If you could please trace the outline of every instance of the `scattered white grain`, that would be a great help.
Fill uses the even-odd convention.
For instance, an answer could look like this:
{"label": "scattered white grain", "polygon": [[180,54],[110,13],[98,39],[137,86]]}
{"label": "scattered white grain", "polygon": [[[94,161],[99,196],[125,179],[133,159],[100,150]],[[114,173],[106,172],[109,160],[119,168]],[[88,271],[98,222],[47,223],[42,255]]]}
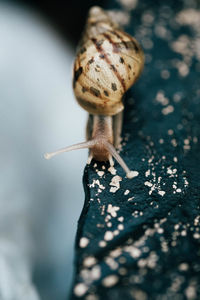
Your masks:
{"label": "scattered white grain", "polygon": [[174,111],[174,107],[172,105],[168,105],[168,106],[162,109],[162,111],[163,115],[167,115],[173,112]]}
{"label": "scattered white grain", "polygon": [[157,192],[159,193],[158,194],[162,196],[164,196],[166,192],[161,190]]}
{"label": "scattered white grain", "polygon": [[164,142],[165,141],[161,138],[159,141],[160,144],[163,144]]}
{"label": "scattered white grain", "polygon": [[108,171],[113,175],[116,175],[116,169],[113,167],[109,167]]}
{"label": "scattered white grain", "polygon": [[103,176],[105,172],[103,171],[98,171],[97,173],[101,178]]}
{"label": "scattered white grain", "polygon": [[124,193],[124,195],[128,195],[130,191],[128,190],[127,189]]}
{"label": "scattered white grain", "polygon": [[108,244],[104,241],[100,241],[99,244],[100,247],[102,248],[106,246]]}
{"label": "scattered white grain", "polygon": [[90,267],[94,265],[94,263],[95,265],[97,261],[95,257],[91,256],[86,257],[83,261],[83,265],[86,267]]}
{"label": "scattered white grain", "polygon": [[120,187],[120,181],[122,181],[122,178],[119,176],[117,175],[113,177],[110,183],[110,184],[112,187],[110,188],[110,192],[115,193]]}
{"label": "scattered white grain", "polygon": [[84,283],[79,283],[75,285],[74,289],[74,293],[77,297],[81,297],[87,292],[88,288]]}
{"label": "scattered white grain", "polygon": [[87,247],[88,243],[89,243],[89,239],[85,237],[82,237],[80,240],[79,245],[82,249],[83,248]]}
{"label": "scattered white grain", "polygon": [[196,233],[193,234],[193,237],[196,239],[200,239],[200,234],[196,232]]}
{"label": "scattered white grain", "polygon": [[109,204],[107,210],[108,214],[109,212],[112,217],[116,217],[117,215],[117,213],[115,212],[119,211],[120,208],[117,206],[112,206],[112,204]]}
{"label": "scattered white grain", "polygon": [[104,240],[107,241],[109,241],[113,239],[114,236],[113,233],[114,232],[108,231],[107,230],[104,236]]}
{"label": "scattered white grain", "polygon": [[173,135],[174,131],[171,129],[168,130],[168,135]]}
{"label": "scattered white grain", "polygon": [[148,169],[145,173],[146,178],[147,177],[150,176],[150,169]]}
{"label": "scattered white grain", "polygon": [[180,271],[187,271],[189,269],[189,265],[186,263],[181,263],[178,268],[179,268]]}
{"label": "scattered white grain", "polygon": [[124,225],[123,224],[119,224],[118,227],[119,230],[123,230],[124,229]]}
{"label": "scattered white grain", "polygon": [[119,278],[115,275],[111,275],[106,277],[102,280],[102,284],[106,287],[111,287],[113,286],[118,282]]}

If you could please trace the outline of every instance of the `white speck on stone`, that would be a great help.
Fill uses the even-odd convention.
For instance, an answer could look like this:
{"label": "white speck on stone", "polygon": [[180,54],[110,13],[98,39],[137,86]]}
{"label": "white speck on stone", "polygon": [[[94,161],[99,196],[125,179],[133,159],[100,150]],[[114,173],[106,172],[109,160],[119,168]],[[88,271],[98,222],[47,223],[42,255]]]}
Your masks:
{"label": "white speck on stone", "polygon": [[179,268],[180,271],[187,271],[189,269],[189,265],[186,263],[181,263],[178,268]]}
{"label": "white speck on stone", "polygon": [[117,206],[112,206],[112,204],[109,204],[107,210],[108,214],[109,212],[112,217],[116,217],[117,215],[117,213],[115,212],[119,211],[120,208]]}
{"label": "white speck on stone", "polygon": [[109,167],[108,170],[112,175],[116,175],[116,171],[117,172],[115,168],[113,167]]}
{"label": "white speck on stone", "polygon": [[98,280],[101,276],[101,270],[99,265],[95,265],[91,270],[89,274],[90,280],[91,278],[94,282],[94,280]]}
{"label": "white speck on stone", "polygon": [[119,280],[118,276],[114,275],[110,275],[110,276],[105,277],[102,281],[103,286],[107,287],[111,287],[115,285],[118,281]]}
{"label": "white speck on stone", "polygon": [[173,135],[174,131],[171,129],[168,130],[168,135]]}
{"label": "white speck on stone", "polygon": [[144,183],[145,186],[152,187],[153,185],[151,182],[147,181]]}
{"label": "white speck on stone", "polygon": [[80,240],[79,245],[82,249],[83,248],[87,247],[88,243],[89,243],[89,239],[85,237],[82,237]]}
{"label": "white speck on stone", "polygon": [[105,172],[103,171],[98,171],[97,173],[101,178],[103,176]]}
{"label": "white speck on stone", "polygon": [[124,195],[128,195],[130,192],[131,191],[127,190],[124,192]]}
{"label": "white speck on stone", "polygon": [[167,115],[173,112],[174,111],[174,107],[172,105],[168,105],[168,106],[162,109],[162,111],[163,115]]}
{"label": "white speck on stone", "polygon": [[187,235],[187,231],[186,230],[182,230],[181,232],[181,236],[186,236]]}
{"label": "white speck on stone", "polygon": [[87,292],[88,288],[84,283],[77,283],[79,284],[75,285],[74,289],[74,293],[77,297],[81,297],[82,296]]}
{"label": "white speck on stone", "polygon": [[117,175],[113,177],[111,183],[110,181],[110,185],[113,187],[110,188],[110,192],[115,193],[120,187],[120,181],[122,181],[122,178],[119,176]]}
{"label": "white speck on stone", "polygon": [[148,169],[145,173],[146,178],[147,177],[150,176],[150,169]]}
{"label": "white speck on stone", "polygon": [[94,265],[94,263],[95,265],[97,261],[95,257],[91,256],[89,256],[85,258],[83,262],[83,265],[86,267],[90,267]]}
{"label": "white speck on stone", "polygon": [[111,257],[106,257],[105,260],[106,264],[113,270],[117,270],[119,266],[119,264]]}
{"label": "white speck on stone", "polygon": [[115,193],[118,189],[117,187],[111,187],[110,190],[111,193]]}
{"label": "white speck on stone", "polygon": [[119,0],[120,4],[127,10],[131,10],[135,9],[138,3],[138,0]]}
{"label": "white speck on stone", "polygon": [[133,246],[126,246],[124,250],[130,254],[133,258],[139,258],[137,257],[141,256],[142,252],[141,254],[141,250]]}
{"label": "white speck on stone", "polygon": [[161,139],[159,139],[159,143],[162,144],[164,143],[164,141],[161,137]]}
{"label": "white speck on stone", "polygon": [[113,233],[115,237],[116,236],[119,234],[119,230],[115,230]]}
{"label": "white speck on stone", "polygon": [[161,77],[164,79],[168,79],[170,76],[170,72],[167,70],[162,70],[161,73]]}
{"label": "white speck on stone", "polygon": [[175,224],[174,227],[175,230],[178,230],[180,226],[179,224]]}
{"label": "white speck on stone", "polygon": [[134,198],[135,197],[132,197],[128,198],[128,201],[132,201]]}
{"label": "white speck on stone", "polygon": [[100,247],[102,248],[106,246],[108,244],[104,241],[100,241],[99,244]]}
{"label": "white speck on stone", "polygon": [[165,106],[169,104],[169,101],[165,96],[163,91],[158,91],[157,95],[156,96],[156,101],[162,105]]}
{"label": "white speck on stone", "polygon": [[157,192],[159,193],[158,194],[162,196],[164,196],[166,192],[161,190]]}
{"label": "white speck on stone", "polygon": [[164,232],[163,228],[158,228],[157,232],[160,234],[162,234]]}
{"label": "white speck on stone", "polygon": [[95,187],[96,184],[99,188],[101,190],[105,189],[105,188],[101,183],[100,185],[100,181],[97,179],[96,181],[94,178],[92,184],[89,184],[89,187]]}
{"label": "white speck on stone", "polygon": [[113,239],[114,236],[113,233],[114,232],[108,231],[107,230],[104,236],[104,240],[107,241],[109,241]]}
{"label": "white speck on stone", "polygon": [[123,224],[119,224],[118,227],[119,230],[123,230],[124,229],[124,225]]}
{"label": "white speck on stone", "polygon": [[121,222],[123,222],[124,221],[124,217],[122,216],[117,219]]}
{"label": "white speck on stone", "polygon": [[184,144],[189,145],[190,142],[189,139],[184,139]]}
{"label": "white speck on stone", "polygon": [[186,296],[188,300],[191,300],[196,299],[196,288],[193,286],[191,285],[187,287],[185,291]]}
{"label": "white speck on stone", "polygon": [[178,193],[181,193],[182,190],[179,188],[175,191]]}
{"label": "white speck on stone", "polygon": [[200,239],[200,234],[196,232],[196,233],[193,234],[193,237],[196,239]]}
{"label": "white speck on stone", "polygon": [[193,137],[193,142],[196,143],[198,142],[198,138],[196,137],[197,136]]}
{"label": "white speck on stone", "polygon": [[172,139],[171,142],[174,147],[177,147],[177,143],[176,139]]}
{"label": "white speck on stone", "polygon": [[122,253],[122,249],[118,248],[114,250],[113,249],[110,253],[110,256],[115,257],[115,258],[120,256]]}
{"label": "white speck on stone", "polygon": [[138,176],[139,174],[139,172],[135,171],[130,171],[130,172],[126,174],[126,177],[130,179],[131,179]]}

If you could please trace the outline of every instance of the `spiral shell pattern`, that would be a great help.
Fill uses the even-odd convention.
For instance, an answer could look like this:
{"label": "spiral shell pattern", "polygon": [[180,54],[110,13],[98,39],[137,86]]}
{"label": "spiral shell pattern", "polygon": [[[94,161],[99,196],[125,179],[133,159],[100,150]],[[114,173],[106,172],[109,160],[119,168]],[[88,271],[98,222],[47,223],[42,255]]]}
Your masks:
{"label": "spiral shell pattern", "polygon": [[113,22],[105,12],[99,7],[93,7],[90,10],[85,30],[82,41],[78,50],[74,65],[74,69],[73,86],[75,95],[78,102],[81,106],[91,114],[104,115],[115,115],[123,110],[124,106],[122,100],[124,93],[132,86],[139,76],[143,68],[144,62],[144,57],[143,52],[138,42],[131,36],[120,29],[117,24]]}

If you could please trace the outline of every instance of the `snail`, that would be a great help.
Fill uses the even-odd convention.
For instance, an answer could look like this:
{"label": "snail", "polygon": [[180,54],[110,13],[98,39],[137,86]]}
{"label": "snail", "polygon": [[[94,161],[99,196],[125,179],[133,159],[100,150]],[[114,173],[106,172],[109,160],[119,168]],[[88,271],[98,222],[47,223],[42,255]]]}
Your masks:
{"label": "snail", "polygon": [[79,105],[89,113],[87,128],[87,141],[85,142],[66,147],[55,152],[45,154],[45,158],[48,159],[57,154],[83,148],[89,148],[89,152],[88,165],[94,159],[98,161],[109,161],[112,167],[114,164],[112,157],[114,157],[124,170],[128,178],[134,178],[134,173],[127,166],[116,150],[119,145],[120,137],[122,126],[122,112],[124,108],[122,99],[125,93],[134,83],[140,75],[142,71],[144,63],[144,57],[143,52],[138,42],[131,36],[123,31],[108,15],[104,10],[99,7],[95,6],[90,9],[86,26],[81,42],[79,46],[74,64],[73,85],[74,93]]}

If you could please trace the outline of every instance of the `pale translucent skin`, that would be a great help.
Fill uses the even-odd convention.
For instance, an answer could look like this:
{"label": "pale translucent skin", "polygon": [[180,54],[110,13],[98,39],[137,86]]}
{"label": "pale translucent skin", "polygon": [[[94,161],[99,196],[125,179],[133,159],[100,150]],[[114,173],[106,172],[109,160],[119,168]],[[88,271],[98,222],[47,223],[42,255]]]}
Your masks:
{"label": "pale translucent skin", "polygon": [[124,161],[117,152],[112,144],[113,140],[112,121],[112,117],[108,116],[94,116],[93,130],[92,135],[92,139],[86,142],[80,143],[70,146],[61,149],[51,153],[46,153],[45,156],[46,159],[49,159],[58,154],[74,150],[86,148],[90,148],[90,154],[88,160],[88,164],[90,164],[93,158],[99,161],[105,161],[109,160],[111,166],[115,165],[112,158],[112,155],[118,162],[124,170],[128,179],[134,178],[134,172],[130,170]]}
{"label": "pale translucent skin", "polygon": [[93,158],[98,161],[109,161],[112,167],[114,163],[112,157],[115,158],[124,170],[128,178],[134,178],[134,172],[129,169],[114,147],[113,144],[117,147],[119,143],[122,125],[122,113],[124,106],[122,102],[122,98],[124,94],[133,84],[139,76],[143,68],[144,62],[143,52],[137,41],[118,27],[100,7],[93,7],[90,10],[84,34],[74,64],[74,76],[73,85],[76,98],[78,102],[90,115],[87,131],[88,141],[70,146],[59,150],[55,152],[45,154],[45,158],[49,159],[57,154],[83,148],[89,148],[90,150],[88,161],[89,164]]}

